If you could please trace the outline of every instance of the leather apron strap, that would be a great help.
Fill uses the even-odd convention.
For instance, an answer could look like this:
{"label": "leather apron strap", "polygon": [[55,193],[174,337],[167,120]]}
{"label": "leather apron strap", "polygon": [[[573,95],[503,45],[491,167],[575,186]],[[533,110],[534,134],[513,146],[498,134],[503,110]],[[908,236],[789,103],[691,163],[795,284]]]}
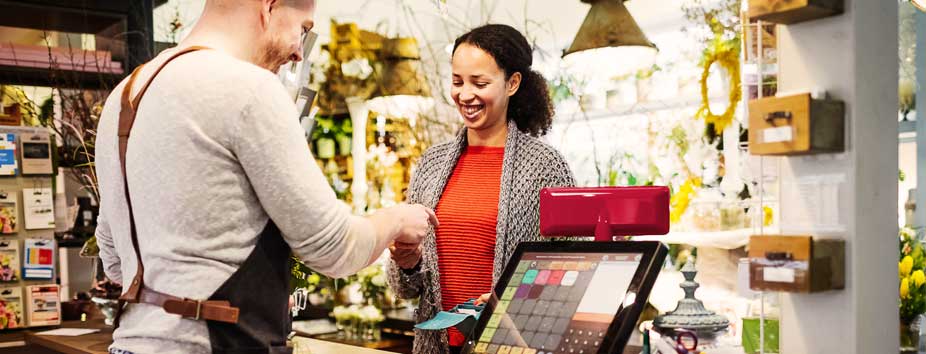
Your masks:
{"label": "leather apron strap", "polygon": [[150,77],[146,80],[135,98],[131,99],[131,91],[144,65],[138,67],[132,74],[124,88],[121,97],[121,107],[118,130],[120,166],[123,178],[124,189],[129,215],[131,240],[137,263],[136,273],[126,292],[120,296],[120,312],[117,316],[117,322],[125,303],[132,303],[145,302],[164,308],[167,312],[197,319],[205,319],[232,323],[236,323],[238,319],[238,309],[231,307],[227,301],[201,301],[176,297],[171,295],[161,293],[148,288],[144,284],[144,265],[139,246],[137,231],[126,171],[126,155],[129,137],[137,115],[137,108],[143,96],[153,81],[165,66],[178,57],[196,51],[209,48],[198,46],[192,46],[180,50],[170,56],[156,68]]}

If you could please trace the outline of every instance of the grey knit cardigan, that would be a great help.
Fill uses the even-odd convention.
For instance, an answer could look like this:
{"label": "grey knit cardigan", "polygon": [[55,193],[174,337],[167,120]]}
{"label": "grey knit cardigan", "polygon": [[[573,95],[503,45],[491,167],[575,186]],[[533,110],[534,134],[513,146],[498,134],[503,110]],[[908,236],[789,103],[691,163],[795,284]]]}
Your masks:
{"label": "grey knit cardigan", "polygon": [[[541,240],[539,233],[539,191],[545,187],[575,186],[573,175],[563,156],[549,145],[518,130],[514,123],[510,121],[505,146],[499,199],[493,280],[493,289],[514,250],[520,242]],[[441,309],[441,294],[435,232],[432,228],[424,242],[420,270],[410,275],[404,272],[390,259],[388,267],[388,281],[397,296],[405,299],[420,298],[419,307],[416,313],[416,321],[420,323],[434,317]],[[453,140],[433,146],[423,154],[413,175],[406,196],[407,202],[435,208],[461,153],[467,145],[464,127]],[[433,353],[442,354],[450,353],[446,331],[424,331],[415,329],[413,354]]]}

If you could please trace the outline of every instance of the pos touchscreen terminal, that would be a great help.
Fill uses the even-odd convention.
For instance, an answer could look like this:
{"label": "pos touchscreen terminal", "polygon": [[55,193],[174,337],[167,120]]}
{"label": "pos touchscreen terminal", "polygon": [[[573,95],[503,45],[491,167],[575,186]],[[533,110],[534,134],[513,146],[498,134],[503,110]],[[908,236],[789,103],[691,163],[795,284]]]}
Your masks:
{"label": "pos touchscreen terminal", "polygon": [[[493,290],[492,296],[463,352],[503,354],[514,353],[527,354],[566,353],[570,354],[621,353],[628,341],[667,255],[667,248],[659,242],[610,241],[606,242],[565,241],[561,242],[525,242],[518,246]],[[664,234],[668,232],[668,189],[664,187],[610,187],[606,188],[545,188],[541,194],[541,232],[547,236],[584,236],[594,233],[599,241],[615,235]],[[633,219],[642,221],[634,227]]]}

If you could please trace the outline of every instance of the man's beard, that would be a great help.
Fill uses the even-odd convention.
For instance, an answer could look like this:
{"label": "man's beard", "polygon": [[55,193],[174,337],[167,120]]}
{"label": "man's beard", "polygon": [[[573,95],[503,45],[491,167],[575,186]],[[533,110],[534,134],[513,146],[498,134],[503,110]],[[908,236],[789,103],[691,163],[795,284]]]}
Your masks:
{"label": "man's beard", "polygon": [[281,42],[275,38],[270,40],[268,44],[258,51],[255,64],[276,74],[279,70],[280,66],[289,61],[289,57],[283,49],[284,47]]}

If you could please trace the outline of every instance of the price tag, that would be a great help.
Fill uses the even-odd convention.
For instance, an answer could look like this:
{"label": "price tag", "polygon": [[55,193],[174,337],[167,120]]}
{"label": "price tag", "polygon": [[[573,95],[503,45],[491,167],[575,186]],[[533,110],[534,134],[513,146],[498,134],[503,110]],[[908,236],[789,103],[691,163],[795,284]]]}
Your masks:
{"label": "price tag", "polygon": [[763,267],[763,280],[767,282],[792,283],[796,282],[795,281],[795,270],[791,268],[769,267]]}
{"label": "price tag", "polygon": [[782,126],[784,127],[768,128],[762,130],[763,142],[768,143],[789,142],[793,140],[793,130],[791,126]]}

